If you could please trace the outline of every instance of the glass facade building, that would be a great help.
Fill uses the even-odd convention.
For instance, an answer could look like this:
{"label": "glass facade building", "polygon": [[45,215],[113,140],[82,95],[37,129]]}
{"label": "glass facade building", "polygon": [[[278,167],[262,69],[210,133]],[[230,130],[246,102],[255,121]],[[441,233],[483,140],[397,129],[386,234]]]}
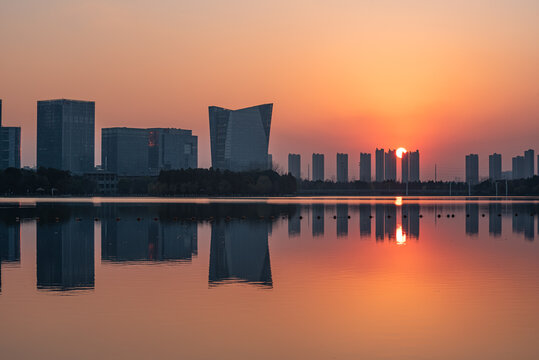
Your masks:
{"label": "glass facade building", "polygon": [[300,154],[289,154],[288,157],[288,172],[298,180],[302,179],[301,178],[301,158]]}
{"label": "glass facade building", "polygon": [[360,169],[360,181],[369,182],[371,182],[371,154],[369,153],[361,153],[360,156],[360,161],[359,165]]}
{"label": "glass facade building", "polygon": [[212,167],[216,169],[224,169],[234,171],[243,171],[257,169],[268,169],[268,151],[271,121],[273,104],[265,104],[237,110],[232,110],[214,106],[209,107],[210,138]]}
{"label": "glass facade building", "polygon": [[84,173],[94,170],[95,123],[95,101],[83,101],[62,99],[58,100],[37,101],[37,166],[70,171],[74,173]]}
{"label": "glass facade building", "polygon": [[16,168],[20,168],[20,155],[21,133],[21,127],[6,127],[2,126],[2,101],[0,98],[0,169],[5,169],[11,167]]}
{"label": "glass facade building", "polygon": [[158,175],[161,170],[198,168],[198,137],[192,135],[192,130],[161,128],[141,129],[120,127],[122,128],[102,128],[102,165],[104,170],[116,173],[120,176],[141,176]]}

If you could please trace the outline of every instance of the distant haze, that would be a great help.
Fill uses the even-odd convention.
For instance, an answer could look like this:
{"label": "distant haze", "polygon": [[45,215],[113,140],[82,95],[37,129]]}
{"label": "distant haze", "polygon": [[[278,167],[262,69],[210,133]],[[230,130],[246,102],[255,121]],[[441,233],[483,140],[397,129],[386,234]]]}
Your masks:
{"label": "distant haze", "polygon": [[375,147],[420,149],[422,179],[434,177],[434,163],[438,164],[438,178],[464,177],[464,154],[478,152],[481,177],[488,174],[488,154],[496,152],[503,154],[503,171],[511,168],[511,157],[529,148],[539,149],[539,2],[535,0],[376,1],[342,0],[261,1],[93,0],[19,0],[0,3],[0,90],[5,125],[22,126],[22,165],[35,165],[36,100],[66,98],[96,101],[96,161],[100,163],[101,128],[114,126],[187,128],[199,136],[199,166],[210,166],[208,105],[236,108],[274,102],[270,147],[274,161],[286,170],[288,153],[301,153],[304,176],[313,152],[326,153],[326,175],[334,177],[336,152],[349,153],[350,178],[358,178],[359,152],[374,152]]}

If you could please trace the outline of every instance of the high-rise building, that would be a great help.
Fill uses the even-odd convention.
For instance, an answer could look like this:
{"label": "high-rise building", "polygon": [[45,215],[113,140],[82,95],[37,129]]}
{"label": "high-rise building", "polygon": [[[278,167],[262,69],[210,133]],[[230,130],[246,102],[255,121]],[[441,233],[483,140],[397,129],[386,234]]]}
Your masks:
{"label": "high-rise building", "polygon": [[95,114],[95,101],[83,101],[62,99],[58,100],[37,101],[37,166],[70,171],[74,173],[82,173],[94,170]]}
{"label": "high-rise building", "polygon": [[466,169],[465,173],[466,183],[473,185],[477,184],[479,181],[478,158],[478,154],[468,154],[470,155],[466,155]]}
{"label": "high-rise building", "polygon": [[385,168],[384,162],[385,158],[385,153],[383,148],[379,149],[377,148],[375,152],[375,165],[376,169],[375,178],[377,182],[381,182],[385,180],[384,172]]}
{"label": "high-rise building", "polygon": [[149,141],[148,145],[149,149],[148,158],[150,173],[157,176],[161,170],[198,168],[198,137],[193,135],[191,130],[178,129],[174,128],[151,128],[146,130],[149,132]]}
{"label": "high-rise building", "polygon": [[124,127],[120,128],[102,128],[102,166],[104,170],[115,173],[119,176],[145,176],[149,175],[149,164],[148,160],[149,148],[148,144],[149,140],[148,131],[145,129],[127,128]]}
{"label": "high-rise building", "polygon": [[523,174],[525,178],[529,178],[533,177],[535,173],[534,165],[534,160],[535,156],[534,151],[533,149],[530,149],[524,152],[524,174]]}
{"label": "high-rise building", "polygon": [[209,107],[210,136],[212,167],[216,169],[225,169],[233,171],[241,171],[257,169],[267,169],[268,149],[273,104],[265,104],[237,110],[231,110],[214,106]]}
{"label": "high-rise building", "polygon": [[403,154],[402,152],[401,163],[401,183],[405,183],[409,182],[409,154],[408,152],[404,152]]}
{"label": "high-rise building", "polygon": [[301,178],[301,158],[300,154],[289,154],[288,157],[288,172],[298,180],[302,179]]}
{"label": "high-rise building", "polygon": [[516,156],[512,158],[512,179],[521,179],[525,177],[525,160],[524,156]]}
{"label": "high-rise building", "polygon": [[409,171],[410,181],[413,182],[419,182],[420,180],[420,161],[419,150],[413,151],[409,152],[408,151],[409,163],[410,161],[409,167]]}
{"label": "high-rise building", "polygon": [[361,153],[360,156],[360,181],[369,182],[371,182],[371,154],[369,153]]}
{"label": "high-rise building", "polygon": [[338,153],[337,152],[336,162],[337,182],[345,183],[348,182],[348,154]]}
{"label": "high-rise building", "polygon": [[489,178],[491,181],[495,181],[503,179],[502,178],[502,159],[501,154],[493,153],[495,154],[489,155]]}
{"label": "high-rise building", "polygon": [[20,151],[21,131],[21,127],[6,127],[2,125],[2,99],[0,99],[0,169],[5,169],[11,167],[16,168],[20,168]]}
{"label": "high-rise building", "polygon": [[323,181],[325,180],[324,167],[324,154],[321,154],[313,153],[312,158],[312,180],[315,181]]}
{"label": "high-rise building", "polygon": [[141,129],[120,127],[122,128],[102,128],[102,163],[103,169],[117,174],[121,176],[137,176],[158,175],[161,170],[197,168],[197,148],[198,138],[192,134],[192,130],[161,128]]}
{"label": "high-rise building", "polygon": [[392,181],[396,181],[396,151],[394,150],[389,149],[385,154],[385,160],[384,158],[385,166],[385,180]]}

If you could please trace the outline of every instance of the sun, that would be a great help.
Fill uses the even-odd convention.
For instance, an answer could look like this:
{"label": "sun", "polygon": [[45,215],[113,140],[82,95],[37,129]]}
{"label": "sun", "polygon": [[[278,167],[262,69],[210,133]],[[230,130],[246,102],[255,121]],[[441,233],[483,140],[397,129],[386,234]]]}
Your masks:
{"label": "sun", "polygon": [[401,147],[399,147],[396,151],[396,155],[398,158],[402,158],[403,153],[405,153],[408,151],[405,148]]}

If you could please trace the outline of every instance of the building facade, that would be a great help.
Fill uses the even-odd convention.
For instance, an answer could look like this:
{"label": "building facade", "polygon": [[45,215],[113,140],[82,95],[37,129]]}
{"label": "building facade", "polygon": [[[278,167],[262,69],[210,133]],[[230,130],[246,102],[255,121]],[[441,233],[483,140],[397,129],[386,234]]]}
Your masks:
{"label": "building facade", "polygon": [[58,100],[37,101],[37,166],[70,171],[74,173],[82,173],[92,171],[94,167],[95,119],[95,103],[91,101],[83,101],[62,99]]}
{"label": "building facade", "polygon": [[234,171],[244,171],[258,169],[267,169],[269,140],[273,104],[265,104],[237,110],[232,110],[214,106],[209,107],[210,138],[211,148],[212,167],[216,169],[223,169]]}
{"label": "building facade", "polygon": [[338,153],[337,152],[336,160],[336,164],[337,182],[345,183],[348,182],[348,154]]}
{"label": "building facade", "polygon": [[390,181],[396,181],[397,168],[396,155],[396,151],[394,150],[389,149],[385,154],[384,163],[385,161],[385,180]]}
{"label": "building facade", "polygon": [[533,149],[530,149],[524,152],[524,174],[523,174],[525,178],[530,178],[534,176],[535,172],[534,160],[535,156],[534,151]]}
{"label": "building facade", "polygon": [[298,180],[302,179],[301,178],[301,158],[300,154],[289,154],[288,157],[288,172]]}
{"label": "building facade", "polygon": [[361,153],[360,156],[360,162],[359,166],[360,168],[360,172],[359,176],[361,181],[367,182],[371,182],[371,154],[369,153]]}
{"label": "building facade", "polygon": [[0,99],[0,169],[5,169],[10,167],[15,168],[20,168],[20,155],[21,133],[21,127],[7,127],[3,126],[2,119],[2,99]]}
{"label": "building facade", "polygon": [[375,154],[375,168],[376,166],[375,178],[377,182],[381,182],[385,180],[384,169],[385,171],[385,166],[384,162],[385,158],[385,153],[383,148],[381,149],[376,149]]}
{"label": "building facade", "polygon": [[115,173],[119,176],[156,176],[162,170],[197,168],[198,138],[192,134],[191,130],[160,128],[143,129],[119,127],[102,129],[102,166],[104,170]]}
{"label": "building facade", "polygon": [[410,164],[409,165],[409,175],[410,179],[408,179],[412,182],[419,182],[420,180],[420,159],[419,150],[414,151],[408,152],[409,160]]}
{"label": "building facade", "polygon": [[512,179],[521,179],[526,177],[525,160],[524,156],[516,156],[512,158]]}
{"label": "building facade", "polygon": [[489,180],[493,181],[497,181],[502,179],[502,158],[501,154],[494,153],[494,154],[489,155]]}
{"label": "building facade", "polygon": [[478,158],[478,154],[470,154],[466,156],[465,163],[465,170],[466,168],[465,175],[466,183],[473,185],[477,184],[479,181]]}
{"label": "building facade", "polygon": [[323,181],[325,180],[324,167],[324,154],[321,154],[313,153],[312,158],[312,180],[315,181]]}
{"label": "building facade", "polygon": [[158,175],[161,170],[198,168],[198,140],[197,136],[193,136],[192,131],[188,130],[171,128],[153,128],[145,130],[148,132],[148,159],[150,175]]}

